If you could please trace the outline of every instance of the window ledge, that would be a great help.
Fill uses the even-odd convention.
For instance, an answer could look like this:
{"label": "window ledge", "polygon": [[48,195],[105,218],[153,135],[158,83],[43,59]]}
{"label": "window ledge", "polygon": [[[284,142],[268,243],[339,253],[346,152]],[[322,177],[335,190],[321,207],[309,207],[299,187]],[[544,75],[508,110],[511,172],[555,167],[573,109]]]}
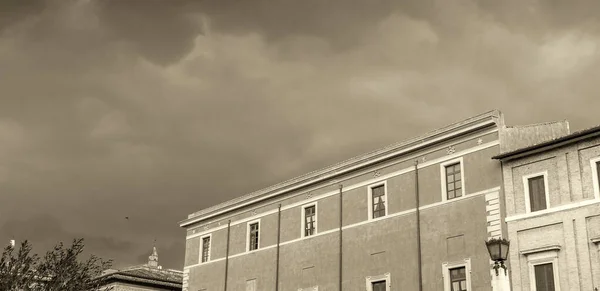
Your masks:
{"label": "window ledge", "polygon": [[532,249],[526,250],[521,251],[520,254],[525,256],[530,255],[535,253],[539,253],[549,251],[558,251],[562,248],[561,247],[560,245],[549,245],[551,246],[546,246]]}
{"label": "window ledge", "polygon": [[594,237],[596,238],[592,238],[591,241],[593,243],[598,245],[599,243],[600,245],[600,237]]}

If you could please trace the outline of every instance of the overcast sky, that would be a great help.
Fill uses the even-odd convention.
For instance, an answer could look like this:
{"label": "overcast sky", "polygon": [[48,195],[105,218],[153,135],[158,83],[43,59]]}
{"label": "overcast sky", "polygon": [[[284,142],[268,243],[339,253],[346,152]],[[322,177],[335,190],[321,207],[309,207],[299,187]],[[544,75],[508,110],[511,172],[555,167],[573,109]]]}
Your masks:
{"label": "overcast sky", "polygon": [[572,131],[598,124],[600,65],[600,1],[539,1],[519,0],[497,1],[301,0],[105,1],[81,0],[0,0],[0,241],[30,239],[38,249],[47,249],[56,242],[84,236],[88,250],[106,258],[114,258],[116,268],[146,262],[155,237],[163,267],[182,269],[186,236],[177,223],[192,212],[324,166],[496,108],[502,110],[509,125],[569,119]]}

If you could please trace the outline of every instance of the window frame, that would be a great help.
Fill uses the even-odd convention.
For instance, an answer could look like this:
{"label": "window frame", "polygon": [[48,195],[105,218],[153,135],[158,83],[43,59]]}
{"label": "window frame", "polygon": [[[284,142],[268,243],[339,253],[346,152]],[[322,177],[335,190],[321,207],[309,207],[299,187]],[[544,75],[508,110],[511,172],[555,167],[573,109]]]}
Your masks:
{"label": "window frame", "polygon": [[[450,201],[452,200],[459,199],[466,196],[465,180],[464,161],[463,156],[440,163],[441,188],[442,202]],[[460,165],[461,177],[461,186],[462,194],[460,197],[456,197],[448,200],[447,186],[447,182],[446,167],[457,163],[461,164]]]}
{"label": "window frame", "polygon": [[600,156],[590,159],[590,164],[592,176],[592,180],[593,186],[594,196],[595,200],[600,200],[600,184],[598,168],[597,164],[600,163]]}
{"label": "window frame", "polygon": [[[249,221],[247,222],[246,235],[246,252],[252,252],[256,251],[260,249],[260,245],[261,236],[260,232],[261,228],[261,220],[260,218],[255,220]],[[258,225],[258,237],[257,248],[253,250],[250,250],[250,239],[251,235],[250,230],[251,225],[257,223]]]}
{"label": "window frame", "polygon": [[[301,207],[301,238],[314,236],[319,233],[318,232],[318,204],[315,200],[315,202],[309,203],[302,206]],[[306,208],[312,207],[310,206],[314,206],[315,210],[315,214],[314,233],[311,235],[307,236],[305,235],[306,217]]]}
{"label": "window frame", "polygon": [[249,283],[252,282],[254,286],[254,290],[258,290],[258,283],[256,278],[252,278],[254,279],[247,279],[246,281],[246,285],[245,290],[247,291],[249,286]]}
{"label": "window frame", "polygon": [[[208,234],[206,234],[200,237],[200,247],[199,262],[200,264],[204,264],[210,262],[211,260],[212,242],[212,233]],[[203,242],[205,238],[209,238],[208,254],[207,259],[205,262],[202,261],[203,257],[204,246]]]}
{"label": "window frame", "polygon": [[560,291],[559,271],[558,256],[558,250],[549,250],[545,251],[536,253],[528,254],[527,257],[528,270],[530,289],[535,290],[536,289],[535,266],[538,265],[550,263],[552,264],[553,272],[554,279],[555,291]]}
{"label": "window frame", "polygon": [[[388,216],[389,214],[389,209],[388,204],[389,206],[388,200],[389,202],[388,195],[387,180],[383,180],[371,184],[367,186],[368,190],[367,196],[368,202],[368,220],[375,220],[384,218]],[[377,218],[373,218],[373,188],[380,187],[378,186],[383,186],[384,192],[384,202],[385,212],[384,216],[381,216]]]}
{"label": "window frame", "polygon": [[471,258],[467,258],[460,261],[450,262],[446,262],[442,264],[442,276],[444,284],[444,291],[451,291],[451,283],[450,270],[456,268],[463,267],[465,268],[466,282],[468,291],[472,291],[471,284]]}
{"label": "window frame", "polygon": [[[525,201],[525,213],[535,213],[547,210],[551,208],[550,198],[549,191],[548,171],[542,171],[544,172],[539,172],[526,175],[523,175],[522,179],[523,183],[524,191],[523,190]],[[539,177],[543,175],[544,183],[546,204],[546,208],[544,209],[532,212],[531,207],[529,184],[530,179]]]}
{"label": "window frame", "polygon": [[386,283],[386,291],[390,291],[391,289],[391,275],[388,271],[388,273],[382,274],[382,275],[368,276],[365,278],[366,284],[366,290],[369,291],[373,291],[372,284],[373,283],[381,281],[385,281]]}

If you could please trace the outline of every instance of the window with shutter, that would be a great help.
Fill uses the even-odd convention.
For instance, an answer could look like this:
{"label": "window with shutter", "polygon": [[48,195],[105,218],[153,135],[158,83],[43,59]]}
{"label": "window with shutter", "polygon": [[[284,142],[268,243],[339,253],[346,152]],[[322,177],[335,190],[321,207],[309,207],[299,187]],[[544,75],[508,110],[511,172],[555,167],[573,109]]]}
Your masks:
{"label": "window with shutter", "polygon": [[530,211],[533,212],[543,210],[547,208],[546,193],[545,184],[545,180],[544,176],[536,176],[538,177],[528,178],[529,195]]}
{"label": "window with shutter", "polygon": [[547,263],[543,264],[539,264],[534,266],[534,273],[535,277],[536,291],[554,291],[555,289],[553,266],[553,263]]}

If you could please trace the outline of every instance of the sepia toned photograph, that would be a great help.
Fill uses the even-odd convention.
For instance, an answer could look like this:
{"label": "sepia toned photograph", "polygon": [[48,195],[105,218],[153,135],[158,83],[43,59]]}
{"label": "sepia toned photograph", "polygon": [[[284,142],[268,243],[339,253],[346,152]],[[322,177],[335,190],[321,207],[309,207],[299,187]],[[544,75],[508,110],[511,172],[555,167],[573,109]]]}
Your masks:
{"label": "sepia toned photograph", "polygon": [[600,0],[0,0],[0,291],[600,291]]}

